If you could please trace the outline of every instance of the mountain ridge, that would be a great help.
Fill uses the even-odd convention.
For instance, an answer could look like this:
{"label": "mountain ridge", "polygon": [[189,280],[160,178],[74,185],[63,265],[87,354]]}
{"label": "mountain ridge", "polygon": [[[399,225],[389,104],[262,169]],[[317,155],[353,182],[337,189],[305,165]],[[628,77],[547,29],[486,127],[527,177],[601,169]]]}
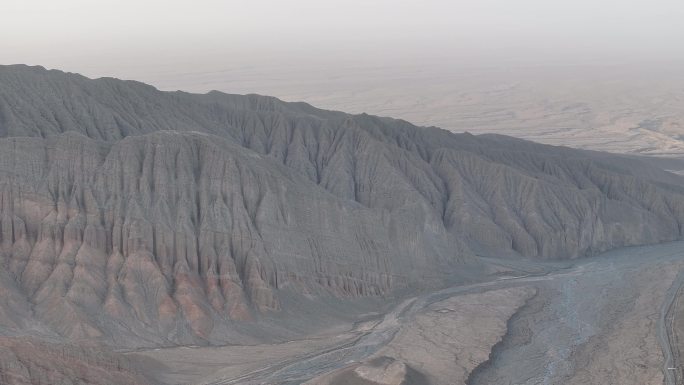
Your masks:
{"label": "mountain ridge", "polygon": [[436,128],[420,128],[402,120],[321,110],[304,103],[290,103],[259,95],[199,94],[160,91],[141,83],[108,78],[95,80],[63,72],[23,66],[0,66],[0,259],[3,274],[0,287],[14,316],[0,314],[0,325],[11,330],[25,329],[36,319],[44,331],[73,339],[97,339],[111,345],[128,347],[185,344],[219,344],[258,339],[259,332],[244,332],[273,314],[285,312],[297,298],[328,296],[346,299],[390,296],[403,289],[435,287],[485,274],[488,268],[475,254],[535,258],[576,258],[620,247],[683,239],[684,179],[638,159],[539,144],[503,136],[456,134]]}

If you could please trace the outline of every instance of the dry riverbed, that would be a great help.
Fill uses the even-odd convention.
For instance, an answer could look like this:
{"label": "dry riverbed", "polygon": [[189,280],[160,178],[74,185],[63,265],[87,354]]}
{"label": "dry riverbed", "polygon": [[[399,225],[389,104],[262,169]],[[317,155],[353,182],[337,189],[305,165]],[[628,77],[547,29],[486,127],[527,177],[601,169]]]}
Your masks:
{"label": "dry riverbed", "polygon": [[[574,263],[545,263],[531,275],[498,276],[477,284],[454,287],[405,300],[384,316],[359,324],[347,332],[273,345],[162,349],[137,353],[164,363],[168,369],[158,372],[156,377],[167,383],[355,385],[444,384],[663,384],[667,365],[679,366],[679,335],[684,332],[678,295],[684,264],[684,242],[624,249]],[[671,349],[673,360],[668,365],[666,357]],[[506,266],[516,264],[507,259]]]}

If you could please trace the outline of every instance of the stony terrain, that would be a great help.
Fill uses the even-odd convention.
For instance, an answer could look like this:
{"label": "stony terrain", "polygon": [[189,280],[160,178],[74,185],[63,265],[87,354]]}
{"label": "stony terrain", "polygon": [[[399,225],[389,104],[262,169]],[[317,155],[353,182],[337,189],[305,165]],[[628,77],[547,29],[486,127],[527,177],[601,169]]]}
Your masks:
{"label": "stony terrain", "polygon": [[507,321],[536,293],[532,287],[516,287],[512,288],[489,291],[479,294],[465,294],[434,303],[405,324],[386,346],[373,354],[372,358],[358,364],[354,364],[306,383],[308,385],[343,384],[347,383],[400,385],[405,384],[441,384],[445,383],[464,384],[473,370],[488,360],[492,347],[498,343],[507,332]]}
{"label": "stony terrain", "polygon": [[682,236],[684,197],[681,179],[638,160],[541,145],[500,136],[457,135],[438,129],[420,129],[402,121],[319,110],[303,103],[285,103],[271,97],[160,92],[144,84],[108,79],[95,80],[36,67],[10,66],[0,70],[0,185],[2,282],[5,328],[23,328],[35,320],[43,331],[73,339],[99,339],[118,347],[250,341],[250,321],[283,309],[283,297],[292,294],[356,297],[384,295],[403,288],[436,286],[483,269],[471,253],[514,254],[542,258],[564,258],[588,255],[621,246],[676,240]]}
{"label": "stony terrain", "polygon": [[[351,354],[371,378],[380,371],[424,379],[451,374],[422,373],[415,363],[428,365],[390,343],[402,325],[391,321],[416,312],[409,307],[386,313],[409,295],[486,279],[502,270],[484,256],[507,257],[512,263],[585,257],[616,248],[678,240],[684,235],[684,179],[640,158],[547,146],[499,135],[454,134],[437,128],[420,128],[399,120],[321,110],[303,103],[286,103],[272,97],[162,92],[141,83],[111,79],[92,79],[38,67],[2,66],[0,74],[0,334],[11,337],[32,336],[75,344],[93,343],[124,350],[195,345],[269,345],[339,331],[372,312],[383,320],[370,331],[353,334],[364,342],[342,354]],[[299,356],[266,374],[286,382],[340,369],[330,355]],[[500,331],[469,342],[456,335],[456,341],[483,345],[476,358],[459,366],[463,378],[504,331],[504,316],[482,323]],[[525,290],[521,297],[501,305],[502,314],[512,314],[530,293]],[[414,334],[434,321],[418,317]],[[197,378],[197,373],[177,367],[180,378]],[[24,363],[11,339],[8,349]],[[177,378],[165,371],[157,380]],[[100,361],[83,364],[99,367]]]}
{"label": "stony terrain", "polygon": [[[456,286],[406,299],[378,318],[370,318],[345,333],[333,333],[314,339],[291,341],[288,348],[283,345],[249,347],[193,348],[185,361],[180,349],[157,349],[144,351],[145,356],[163,361],[170,359],[181,367],[191,368],[194,362],[207,361],[189,383],[206,384],[312,384],[316,385],[463,384],[663,384],[670,367],[680,370],[679,361],[666,363],[665,352],[674,347],[659,338],[663,325],[661,316],[669,312],[671,301],[668,293],[681,291],[684,274],[684,244],[678,243],[623,249],[592,258],[562,263],[554,262],[525,264],[508,260],[490,260],[501,268],[498,274],[475,284]],[[239,353],[251,352],[254,366],[246,367]],[[204,354],[212,359],[199,359]]]}
{"label": "stony terrain", "polygon": [[666,384],[664,374],[670,365],[679,366],[678,362],[666,364],[664,351],[669,348],[667,341],[660,341],[661,316],[669,304],[666,294],[671,287],[679,288],[684,267],[684,250],[681,243],[648,247],[626,249],[606,254],[597,259],[560,274],[552,280],[538,283],[538,293],[509,323],[508,336],[493,351],[491,360],[470,377],[468,385],[491,384]]}
{"label": "stony terrain", "polygon": [[27,385],[32,384],[68,385],[72,384],[87,385],[152,385],[158,383],[144,374],[154,368],[162,366],[151,360],[133,359],[93,344],[79,345],[61,342],[50,342],[32,337],[0,337],[0,383],[5,384]]}

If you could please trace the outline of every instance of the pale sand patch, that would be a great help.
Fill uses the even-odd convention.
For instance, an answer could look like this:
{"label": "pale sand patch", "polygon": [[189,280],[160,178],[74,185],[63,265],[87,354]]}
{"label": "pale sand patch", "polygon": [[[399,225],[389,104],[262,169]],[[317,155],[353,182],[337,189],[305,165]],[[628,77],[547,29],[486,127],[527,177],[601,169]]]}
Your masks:
{"label": "pale sand patch", "polygon": [[[507,322],[537,291],[531,287],[514,287],[478,293],[456,296],[430,305],[401,327],[394,339],[389,344],[363,363],[351,366],[306,382],[307,385],[349,384],[400,384],[403,378],[397,379],[397,374],[409,372],[400,365],[405,365],[421,374],[432,384],[464,384],[469,374],[479,365],[488,360],[492,347],[502,339],[507,330]],[[387,365],[381,367],[377,362],[379,358],[389,359]]]}

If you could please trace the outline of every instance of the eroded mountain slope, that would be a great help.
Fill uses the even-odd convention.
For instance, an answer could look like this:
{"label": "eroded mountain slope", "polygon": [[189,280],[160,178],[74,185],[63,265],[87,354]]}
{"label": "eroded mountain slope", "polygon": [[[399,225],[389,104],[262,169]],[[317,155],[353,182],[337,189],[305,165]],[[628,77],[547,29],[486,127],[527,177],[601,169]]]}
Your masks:
{"label": "eroded mountain slope", "polygon": [[481,268],[472,253],[518,254],[542,258],[567,258],[593,254],[616,247],[681,239],[684,216],[684,184],[680,178],[636,159],[541,145],[499,136],[458,135],[434,128],[418,128],[400,120],[319,110],[302,103],[285,103],[271,97],[227,95],[215,92],[204,95],[161,92],[140,83],[106,79],[96,80],[35,67],[0,66],[0,256],[2,264],[2,326],[11,330],[31,327],[74,339],[94,337],[119,346],[232,342],[248,337],[234,331],[263,315],[283,310],[283,300],[293,295],[351,297],[387,295],[403,288],[435,286]]}

